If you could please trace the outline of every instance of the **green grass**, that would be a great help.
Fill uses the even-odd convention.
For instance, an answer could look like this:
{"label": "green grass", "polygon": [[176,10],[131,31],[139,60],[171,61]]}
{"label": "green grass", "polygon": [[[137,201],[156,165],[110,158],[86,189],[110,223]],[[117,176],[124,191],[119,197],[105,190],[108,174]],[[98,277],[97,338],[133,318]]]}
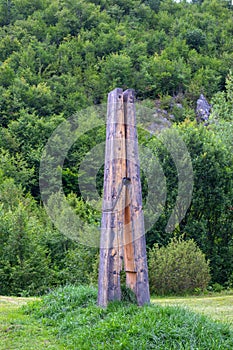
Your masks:
{"label": "green grass", "polygon": [[16,350],[20,349],[25,350],[32,350],[39,349],[37,350],[48,349],[64,349],[64,347],[60,344],[59,340],[55,336],[48,328],[49,327],[44,326],[37,320],[33,317],[26,315],[21,306],[27,302],[32,299],[25,298],[0,297],[0,350]]}
{"label": "green grass", "polygon": [[222,294],[217,295],[215,294],[209,296],[183,297],[185,298],[179,297],[180,298],[174,297],[164,298],[156,297],[152,298],[151,302],[161,305],[174,305],[178,306],[187,307],[192,310],[199,313],[209,316],[213,319],[225,323],[229,324],[233,330],[233,294],[230,295]]}
{"label": "green grass", "polygon": [[111,303],[107,309],[102,309],[96,306],[97,293],[95,289],[90,287],[71,287],[71,286],[57,290],[43,298],[41,302],[34,303],[28,310],[29,314],[35,316],[46,325],[52,328],[57,336],[63,343],[65,349],[225,349],[233,349],[233,333],[227,325],[217,323],[203,316],[182,308],[175,306],[150,305],[140,308],[133,304],[121,303]]}
{"label": "green grass", "polygon": [[[88,349],[131,349],[142,350],[152,349],[169,350],[190,349],[201,350],[216,349],[229,350],[233,348],[233,332],[227,324],[216,322],[205,316],[179,306],[159,305],[164,302],[174,302],[169,298],[153,299],[157,303],[141,307],[123,302],[110,303],[106,309],[99,308],[96,304],[97,290],[91,287],[80,287],[68,286],[56,290],[39,300],[30,302],[22,308],[18,306],[28,299],[22,299],[18,305],[7,301],[0,303],[0,308],[3,313],[0,319],[0,349],[4,350],[33,349],[39,350],[44,349],[64,349],[69,350]],[[4,312],[4,304],[6,307]]]}

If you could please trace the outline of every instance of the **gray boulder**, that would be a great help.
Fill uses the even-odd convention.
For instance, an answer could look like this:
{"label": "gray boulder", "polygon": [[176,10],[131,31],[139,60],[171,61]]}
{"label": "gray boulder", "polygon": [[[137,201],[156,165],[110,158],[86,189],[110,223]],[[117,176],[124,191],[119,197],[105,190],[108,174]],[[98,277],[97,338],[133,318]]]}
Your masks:
{"label": "gray boulder", "polygon": [[206,99],[202,93],[197,101],[196,114],[196,118],[198,122],[203,122],[207,123],[211,112],[211,106]]}

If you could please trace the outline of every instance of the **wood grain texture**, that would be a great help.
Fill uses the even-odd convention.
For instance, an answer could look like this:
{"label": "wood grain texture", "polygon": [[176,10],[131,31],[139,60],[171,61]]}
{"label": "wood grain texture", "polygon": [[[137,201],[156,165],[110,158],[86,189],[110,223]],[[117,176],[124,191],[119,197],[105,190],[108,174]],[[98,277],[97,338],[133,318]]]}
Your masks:
{"label": "wood grain texture", "polygon": [[108,98],[107,124],[106,137],[105,163],[104,180],[103,204],[102,213],[101,231],[100,254],[100,260],[98,288],[98,304],[105,307],[110,300],[121,300],[120,276],[120,272],[122,268],[122,260],[123,258],[121,248],[122,235],[124,222],[124,212],[121,199],[123,194],[122,180],[126,175],[125,135],[123,97],[123,89],[116,89],[109,93]]}
{"label": "wood grain texture", "polygon": [[[134,264],[134,270],[137,274],[132,274],[133,271],[126,271],[126,281],[129,287],[133,289],[137,298],[138,305],[142,305],[150,302],[149,286],[145,235],[144,222],[144,218],[142,206],[142,193],[140,177],[140,168],[138,146],[138,141],[136,125],[136,113],[134,99],[134,94],[133,90],[126,90],[124,93],[124,115],[126,124],[125,128],[126,142],[126,157],[127,161],[126,168],[127,177],[131,179],[131,184],[127,188],[130,197],[129,206],[129,225],[125,220],[125,227],[124,234],[126,235],[125,240],[127,242],[125,249],[130,251],[132,255],[130,258],[130,263],[133,258]],[[129,254],[125,254],[126,260]]]}
{"label": "wood grain texture", "polygon": [[108,94],[108,103],[105,158],[104,185],[101,230],[100,255],[98,290],[98,305],[106,307],[109,301],[121,299],[120,275],[124,261],[124,267],[126,275],[126,285],[133,290],[136,295],[138,304],[140,306],[150,301],[144,225],[144,217],[142,207],[142,194],[140,178],[140,171],[138,151],[138,143],[136,125],[136,116],[133,90],[128,90],[123,93],[123,89],[116,89]]}

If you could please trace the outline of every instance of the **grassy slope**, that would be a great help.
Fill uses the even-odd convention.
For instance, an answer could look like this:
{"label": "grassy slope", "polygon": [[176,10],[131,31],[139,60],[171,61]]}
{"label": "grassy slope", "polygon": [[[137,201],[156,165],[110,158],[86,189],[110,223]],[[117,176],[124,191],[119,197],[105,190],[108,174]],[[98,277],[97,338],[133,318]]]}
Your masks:
{"label": "grassy slope", "polygon": [[[66,287],[58,290],[33,304],[26,307],[26,312],[19,307],[28,299],[20,298],[0,299],[0,350],[35,349],[39,350],[46,349],[142,349],[206,349],[233,349],[233,333],[225,326],[211,321],[202,316],[175,306],[160,306],[159,303],[182,303],[190,305],[197,302],[205,313],[204,303],[206,299],[216,316],[219,311],[215,306],[216,298],[212,298],[209,304],[209,298],[183,298],[155,299],[157,305],[148,306],[141,308],[131,305],[116,303],[110,304],[106,310],[101,309],[96,306],[96,290],[89,288]],[[228,296],[221,299],[223,310],[227,305],[231,308],[232,297]],[[221,307],[218,299],[218,307]]]}

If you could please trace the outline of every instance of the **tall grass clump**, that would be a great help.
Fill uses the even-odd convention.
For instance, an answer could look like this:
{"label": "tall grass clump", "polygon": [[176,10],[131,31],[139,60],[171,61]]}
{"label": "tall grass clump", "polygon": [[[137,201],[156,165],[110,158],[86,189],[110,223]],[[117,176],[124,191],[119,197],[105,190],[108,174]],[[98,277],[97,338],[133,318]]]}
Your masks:
{"label": "tall grass clump", "polygon": [[97,295],[97,289],[90,287],[77,287],[69,286],[58,289],[27,307],[26,311],[49,327],[64,345],[64,349],[109,349],[114,350],[125,349],[129,350],[138,349],[142,350],[153,349],[167,350],[168,349],[196,349],[200,350],[213,349],[233,349],[233,333],[228,326],[213,321],[201,315],[196,314],[183,308],[171,306],[164,307],[156,305],[148,305],[143,307],[139,307],[134,304],[127,302],[111,302],[106,309],[101,308],[96,305]]}

